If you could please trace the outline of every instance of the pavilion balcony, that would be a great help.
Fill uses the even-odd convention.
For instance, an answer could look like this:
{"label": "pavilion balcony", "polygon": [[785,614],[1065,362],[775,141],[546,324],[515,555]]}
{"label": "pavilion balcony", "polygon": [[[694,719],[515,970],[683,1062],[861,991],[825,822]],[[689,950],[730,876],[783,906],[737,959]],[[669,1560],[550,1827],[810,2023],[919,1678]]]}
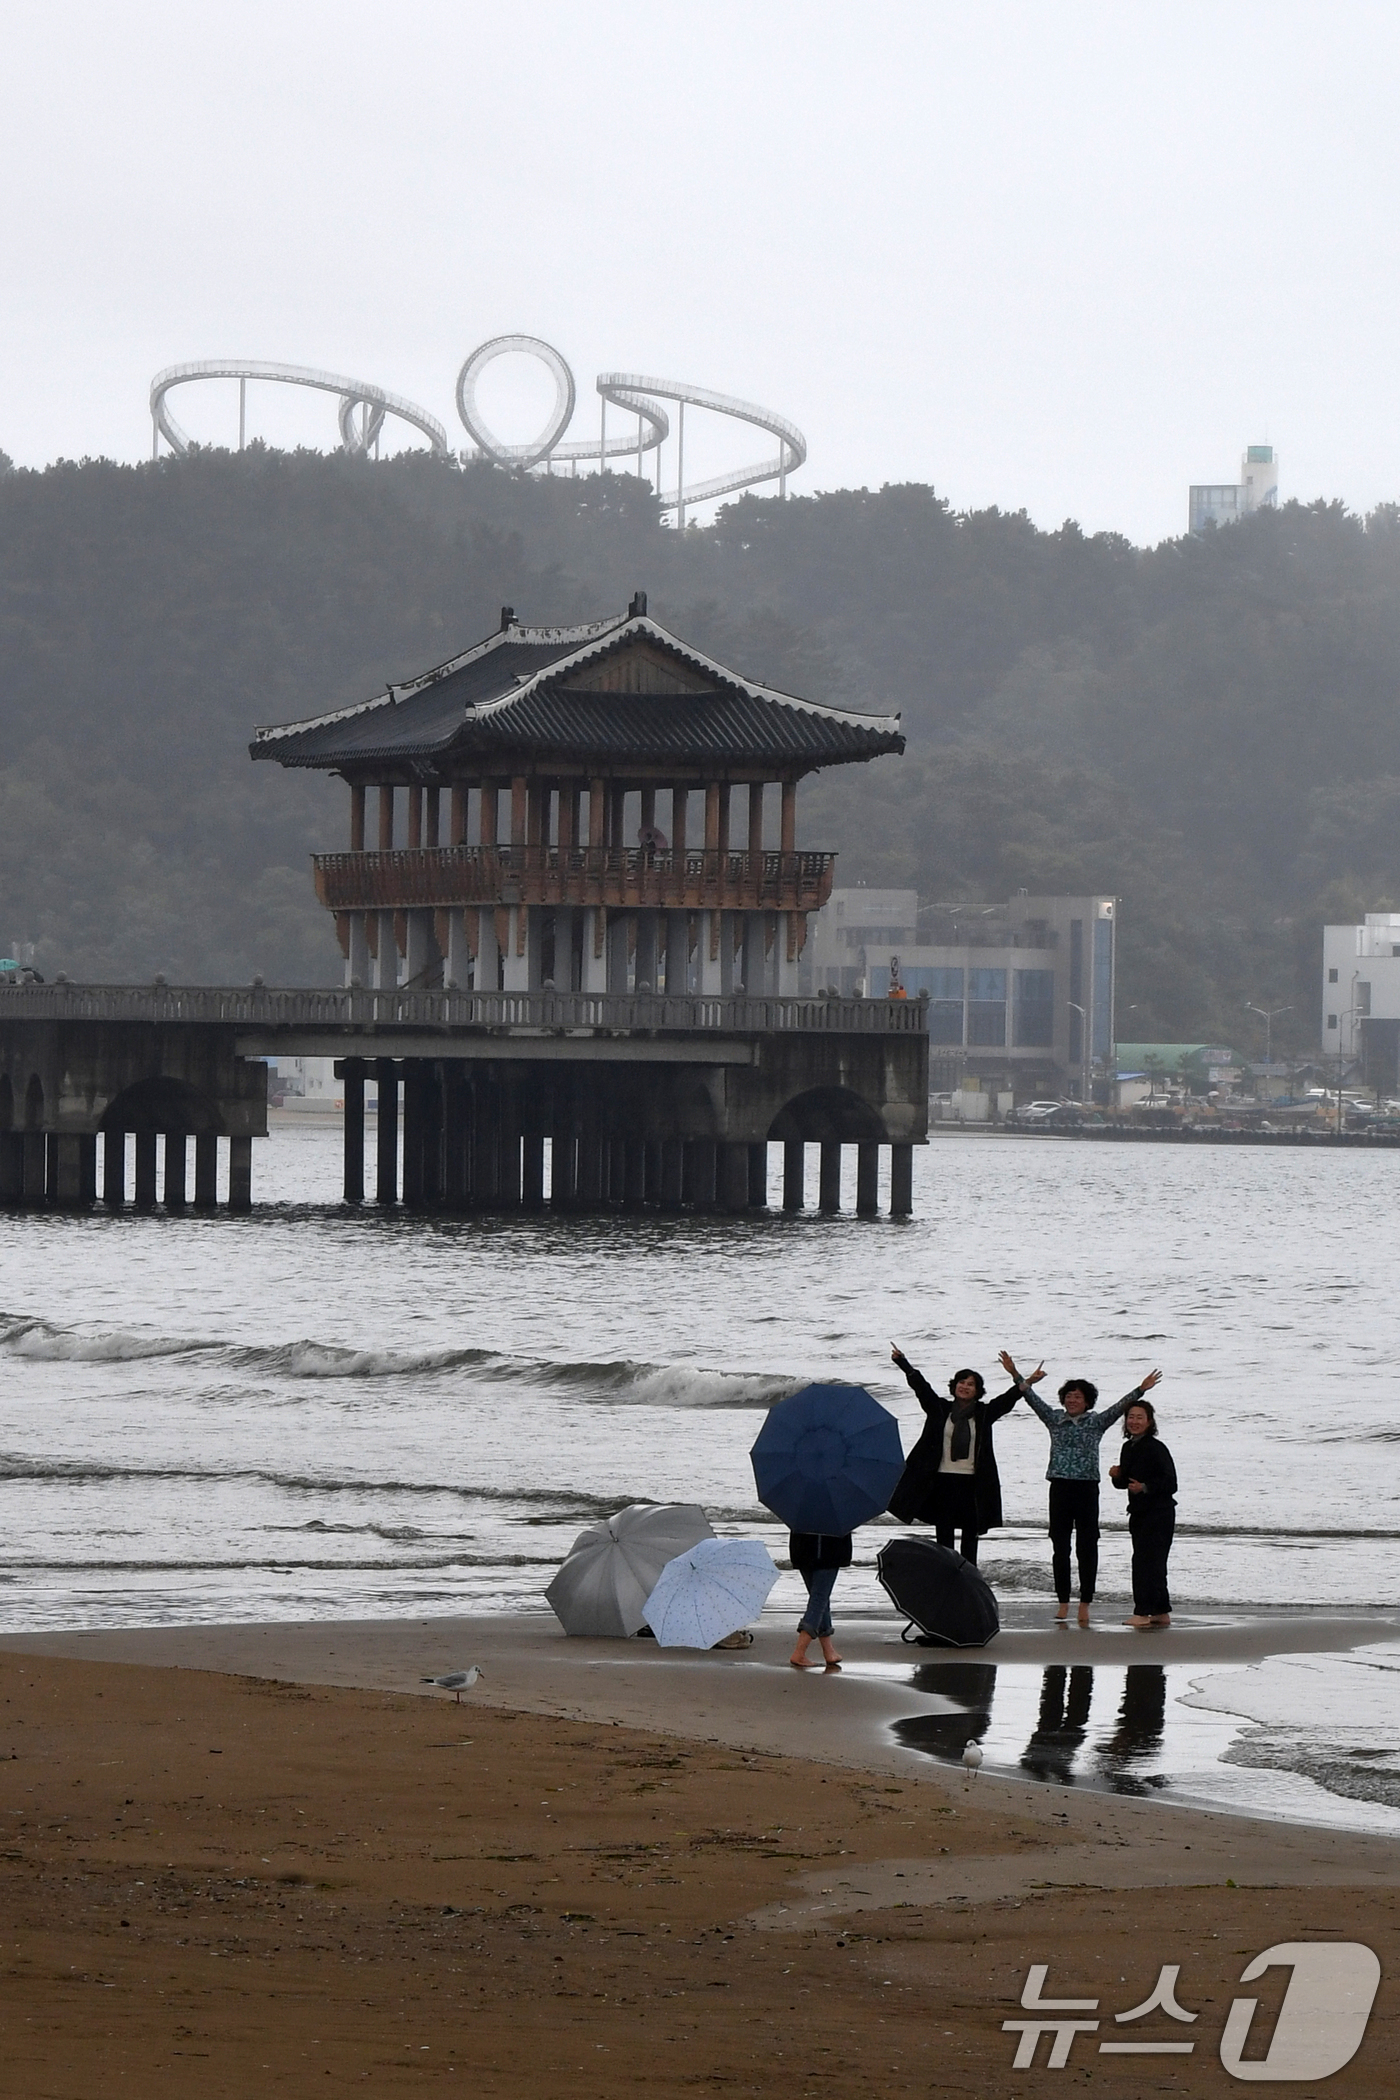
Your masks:
{"label": "pavilion balcony", "polygon": [[831,892],[836,856],[831,853],[628,848],[499,845],[415,848],[313,855],[317,894],[323,905],[336,912],[380,911],[477,906],[601,906],[611,910],[810,911],[821,908]]}

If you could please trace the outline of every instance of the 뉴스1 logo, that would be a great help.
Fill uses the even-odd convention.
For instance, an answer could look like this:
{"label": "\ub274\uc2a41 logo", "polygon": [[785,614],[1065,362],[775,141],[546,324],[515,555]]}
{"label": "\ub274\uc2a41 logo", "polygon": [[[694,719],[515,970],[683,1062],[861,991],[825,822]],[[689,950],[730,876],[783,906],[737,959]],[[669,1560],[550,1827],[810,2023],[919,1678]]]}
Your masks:
{"label": "\ub274\uc2a41 logo", "polygon": [[[1241,1984],[1256,1981],[1271,1968],[1288,1965],[1292,1972],[1265,2056],[1245,2061],[1258,1999],[1238,1996],[1232,2002],[1219,2045],[1220,2063],[1233,2078],[1248,2081],[1294,2082],[1323,2080],[1346,2067],[1361,2045],[1380,1981],[1380,1962],[1369,1946],[1344,1942],[1286,1942],[1269,1947],[1251,1961],[1240,1976]],[[1013,2069],[1031,2069],[1041,2037],[1051,2040],[1044,2068],[1067,2069],[1076,2037],[1100,2032],[1101,2019],[1073,2016],[1098,2013],[1099,2000],[1044,1997],[1049,1964],[1031,1966],[1020,2002],[1029,2018],[1003,2021],[1003,2030],[1019,2034]],[[1153,1992],[1140,2004],[1112,2016],[1117,2029],[1158,2014],[1175,2023],[1193,2025],[1200,2015],[1179,2004],[1176,1994],[1180,1965],[1163,1965]],[[1190,2055],[1196,2040],[1173,2037],[1102,2040],[1096,2052],[1105,2055]]]}

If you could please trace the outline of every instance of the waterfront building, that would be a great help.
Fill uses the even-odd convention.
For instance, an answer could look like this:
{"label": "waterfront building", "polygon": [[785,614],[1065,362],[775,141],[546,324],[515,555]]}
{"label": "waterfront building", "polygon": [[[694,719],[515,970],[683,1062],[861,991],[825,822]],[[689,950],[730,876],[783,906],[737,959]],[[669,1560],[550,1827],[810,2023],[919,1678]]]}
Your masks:
{"label": "waterfront building", "polygon": [[1235,484],[1203,484],[1189,486],[1188,529],[1191,534],[1199,534],[1209,525],[1222,525],[1235,522],[1263,508],[1276,508],[1278,503],[1278,461],[1272,445],[1248,445],[1242,458],[1240,481]]}
{"label": "waterfront building", "polygon": [[1361,925],[1326,925],[1323,929],[1321,1050],[1333,1070],[1359,1062],[1365,1085],[1394,1095],[1400,1087],[1400,913],[1368,913]]}
{"label": "waterfront building", "polygon": [[907,997],[928,999],[932,1086],[937,1090],[975,1090],[1003,1107],[1048,1095],[1084,1096],[1107,1083],[1114,1041],[1115,899],[1104,896],[1069,897],[1019,894],[1001,908],[920,909],[915,891],[856,888],[833,888],[829,901],[815,917],[802,972],[802,989],[831,989],[844,996],[887,997],[894,968]]}

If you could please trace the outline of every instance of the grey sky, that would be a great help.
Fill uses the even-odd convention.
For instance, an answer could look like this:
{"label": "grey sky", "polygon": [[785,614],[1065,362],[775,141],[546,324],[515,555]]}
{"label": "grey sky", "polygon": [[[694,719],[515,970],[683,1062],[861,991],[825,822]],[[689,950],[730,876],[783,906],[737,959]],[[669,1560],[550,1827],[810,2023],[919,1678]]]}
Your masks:
{"label": "grey sky", "polygon": [[[824,0],[455,4],[254,0],[215,10],[131,0],[33,9],[5,9],[0,446],[26,465],[87,453],[147,456],[150,374],[184,358],[242,354],[341,369],[415,398],[458,432],[451,391],[463,355],[486,336],[521,329],[553,340],[574,367],[590,432],[600,367],[652,370],[766,402],[804,427],[812,453],[793,490],[928,479],[958,507],[994,504],[1151,540],[1183,529],[1188,481],[1235,479],[1242,445],[1268,437],[1280,449],[1283,493],[1367,505],[1400,495],[1392,358],[1397,332],[1397,12],[1386,5],[969,1],[831,6]],[[333,442],[331,400],[254,400],[253,426],[278,441]],[[231,388],[181,396],[181,421],[226,441],[234,427]],[[493,400],[526,436],[531,385],[499,370]],[[766,441],[715,432],[694,465],[762,455]]]}

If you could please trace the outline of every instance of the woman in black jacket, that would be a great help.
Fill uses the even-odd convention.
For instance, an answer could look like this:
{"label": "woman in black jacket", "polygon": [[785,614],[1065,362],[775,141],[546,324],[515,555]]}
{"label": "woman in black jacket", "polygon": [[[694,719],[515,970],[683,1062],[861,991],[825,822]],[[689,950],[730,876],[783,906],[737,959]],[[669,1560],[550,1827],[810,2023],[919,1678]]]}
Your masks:
{"label": "woman in black jacket", "polygon": [[1123,1422],[1127,1433],[1118,1464],[1110,1468],[1110,1480],[1128,1496],[1128,1517],[1132,1548],[1133,1617],[1127,1622],[1138,1628],[1170,1625],[1172,1612],[1166,1568],[1174,1533],[1177,1477],[1171,1454],[1159,1438],[1154,1407],[1141,1398],[1129,1406]]}
{"label": "woman in black jacket", "polygon": [[[985,1382],[975,1370],[959,1370],[950,1382],[950,1398],[937,1394],[896,1345],[891,1352],[926,1414],[928,1423],[909,1457],[888,1509],[900,1522],[933,1522],[939,1544],[950,1547],[960,1533],[962,1557],[976,1564],[979,1536],[1003,1523],[1001,1492],[992,1439],[992,1425],[1013,1408],[1021,1392],[1018,1384],[992,1401],[985,1400]],[[1034,1373],[1028,1384],[1044,1376],[1043,1368]]]}

